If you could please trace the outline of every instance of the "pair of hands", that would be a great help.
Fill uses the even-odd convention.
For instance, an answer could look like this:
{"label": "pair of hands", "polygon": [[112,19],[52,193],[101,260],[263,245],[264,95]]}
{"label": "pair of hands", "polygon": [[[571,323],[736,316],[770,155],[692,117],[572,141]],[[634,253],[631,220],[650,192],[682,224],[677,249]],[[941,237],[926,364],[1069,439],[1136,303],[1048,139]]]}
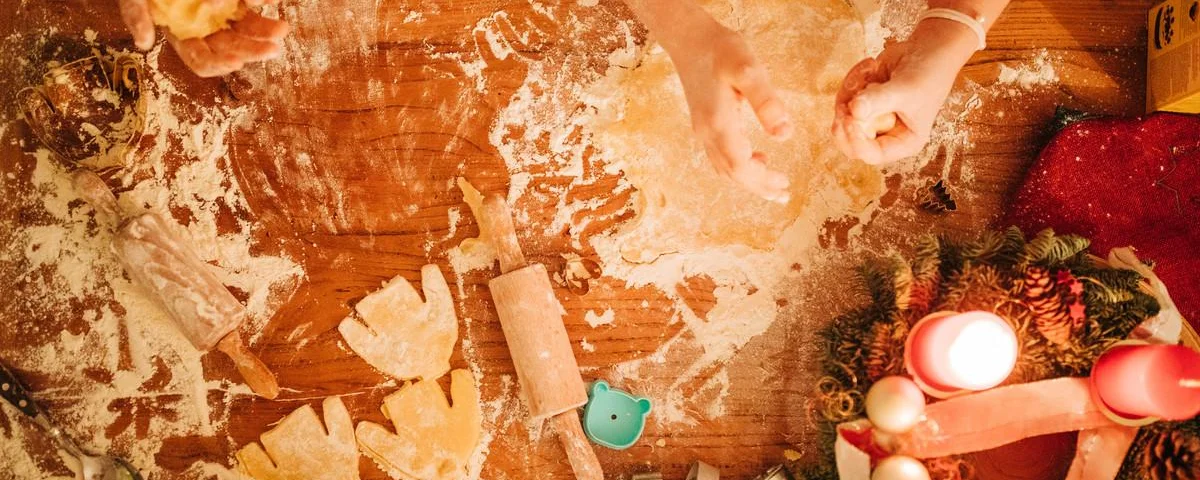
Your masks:
{"label": "pair of hands", "polygon": [[[928,140],[933,122],[950,91],[959,70],[974,51],[970,46],[975,37],[961,37],[962,32],[927,29],[913,33],[909,40],[888,46],[878,57],[865,59],[849,71],[836,97],[835,118],[831,131],[835,145],[847,156],[871,164],[883,164],[917,154]],[[793,133],[794,126],[785,107],[770,83],[766,69],[753,55],[744,40],[737,33],[716,24],[704,37],[704,44],[681,48],[672,58],[685,90],[694,128],[716,170],[766,199],[787,202],[788,180],[785,175],[767,168],[765,155],[754,150],[742,124],[740,110],[742,100],[748,102],[764,129],[776,139],[783,140]],[[872,125],[892,118],[896,120],[877,133]]]}
{"label": "pair of hands", "polygon": [[[225,75],[240,69],[247,63],[277,58],[283,50],[280,43],[287,34],[289,27],[285,21],[263,17],[249,8],[275,3],[279,0],[243,0],[244,14],[241,19],[230,23],[230,27],[202,38],[179,39],[166,31],[166,38],[187,66],[200,77],[212,77]],[[118,0],[123,21],[133,37],[135,44],[139,49],[148,50],[153,46],[155,38],[155,27],[151,15],[148,0]]]}

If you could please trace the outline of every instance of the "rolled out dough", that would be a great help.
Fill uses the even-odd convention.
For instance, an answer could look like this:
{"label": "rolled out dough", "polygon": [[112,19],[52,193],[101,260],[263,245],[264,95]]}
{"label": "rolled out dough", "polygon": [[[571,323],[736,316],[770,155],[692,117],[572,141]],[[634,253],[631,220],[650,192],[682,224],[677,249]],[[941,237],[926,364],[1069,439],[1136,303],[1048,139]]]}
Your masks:
{"label": "rolled out dough", "polygon": [[478,391],[471,373],[462,369],[452,371],[451,395],[453,406],[448,403],[437,381],[423,381],[408,385],[385,399],[382,408],[384,415],[391,420],[396,433],[383,426],[369,422],[358,423],[356,436],[362,451],[374,460],[395,478],[403,480],[455,480],[463,476],[465,466],[479,443],[481,435],[481,410]]}
{"label": "rolled out dough", "polygon": [[741,33],[759,60],[765,64],[796,126],[796,134],[786,142],[773,141],[763,133],[748,106],[743,109],[744,123],[756,148],[766,153],[770,167],[788,174],[791,180],[791,202],[785,206],[765,201],[715,173],[692,130],[685,96],[667,52],[652,47],[632,68],[611,68],[608,79],[615,82],[601,87],[612,94],[598,109],[593,141],[624,173],[625,178],[637,188],[638,218],[622,231],[621,257],[630,262],[647,263],[667,253],[690,253],[731,246],[771,250],[786,230],[799,220],[808,220],[813,237],[825,218],[857,214],[882,192],[882,174],[875,168],[844,157],[834,147],[828,130],[833,119],[835,94],[846,71],[865,55],[863,30],[852,9],[842,0],[763,0],[751,2],[720,0],[705,5],[721,23]]}
{"label": "rolled out dough", "polygon": [[328,397],[323,402],[324,426],[311,406],[305,405],[286,416],[276,427],[261,435],[261,446],[254,442],[237,452],[238,468],[243,475],[256,480],[358,480],[358,451],[354,440],[353,424],[344,404],[336,397]]}
{"label": "rolled out dough", "polygon": [[230,21],[239,19],[241,13],[239,9],[240,0],[150,0],[149,4],[151,15],[155,24],[165,27],[175,36],[181,39],[204,37],[228,27]]}
{"label": "rolled out dough", "polygon": [[425,301],[404,277],[396,276],[381,289],[368,295],[356,305],[357,319],[353,316],[343,320],[339,327],[339,331],[351,349],[371,365],[390,376],[400,380],[421,379],[432,380],[440,377],[450,370],[449,360],[458,335],[458,326],[451,292],[437,265],[425,265],[421,271]]}

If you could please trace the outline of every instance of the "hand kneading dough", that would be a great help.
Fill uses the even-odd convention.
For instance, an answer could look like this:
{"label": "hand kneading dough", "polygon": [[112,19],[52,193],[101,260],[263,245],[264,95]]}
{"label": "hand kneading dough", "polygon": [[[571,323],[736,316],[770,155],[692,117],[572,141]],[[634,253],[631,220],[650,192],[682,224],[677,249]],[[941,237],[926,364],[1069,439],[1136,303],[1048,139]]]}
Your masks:
{"label": "hand kneading dough", "polygon": [[466,464],[477,447],[481,434],[481,411],[476,387],[471,373],[462,369],[451,371],[451,393],[453,408],[449,405],[437,381],[423,381],[408,385],[385,399],[382,408],[384,415],[390,419],[395,429],[394,434],[385,427],[371,422],[358,423],[356,437],[363,452],[374,460],[394,478],[406,480],[452,480],[462,477]]}
{"label": "hand kneading dough", "polygon": [[239,6],[240,0],[150,0],[149,5],[152,17],[155,24],[166,27],[175,37],[182,39],[204,37],[228,27],[231,20],[236,20],[240,17]]}
{"label": "hand kneading dough", "polygon": [[283,419],[275,428],[261,435],[262,448],[254,442],[236,453],[241,473],[245,476],[257,480],[358,480],[358,453],[354,438],[352,421],[343,403],[336,397],[329,397],[323,401],[324,427],[311,406],[306,405],[294,411]]}
{"label": "hand kneading dough", "polygon": [[457,322],[451,292],[437,265],[427,265],[422,268],[422,284],[426,299],[423,303],[421,297],[410,283],[402,277],[393,278],[380,290],[370,294],[355,306],[359,318],[345,318],[338,329],[352,350],[377,369],[400,380],[439,378],[450,370],[449,359],[457,339]]}
{"label": "hand kneading dough", "polygon": [[774,249],[789,228],[798,227],[804,244],[795,241],[783,248],[795,250],[806,244],[815,244],[824,220],[859,215],[883,193],[883,177],[878,168],[843,157],[832,144],[829,131],[834,115],[834,99],[844,74],[865,55],[862,28],[845,0],[763,0],[751,1],[716,0],[703,2],[719,21],[741,32],[757,58],[769,68],[772,80],[796,127],[796,134],[786,142],[771,140],[758,126],[751,109],[743,107],[744,124],[755,146],[767,155],[768,166],[790,175],[792,200],[785,206],[765,201],[716,173],[692,131],[686,98],[669,57],[664,51],[652,49],[629,68],[612,67],[609,78],[617,82],[603,86],[613,95],[599,109],[594,140],[597,149],[620,167],[626,179],[637,188],[637,220],[626,224],[620,234],[620,251],[625,261],[648,264],[664,254],[705,252],[720,249],[731,252]]}

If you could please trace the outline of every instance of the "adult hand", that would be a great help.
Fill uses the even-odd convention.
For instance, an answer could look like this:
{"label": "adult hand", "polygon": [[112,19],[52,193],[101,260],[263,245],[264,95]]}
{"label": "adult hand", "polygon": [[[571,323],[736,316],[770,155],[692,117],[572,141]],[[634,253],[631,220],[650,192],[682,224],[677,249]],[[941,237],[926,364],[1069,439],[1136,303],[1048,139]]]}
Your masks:
{"label": "adult hand", "polygon": [[702,142],[709,159],[719,173],[736,181],[747,189],[769,200],[786,203],[789,196],[789,181],[786,175],[767,167],[765,154],[755,151],[746,132],[740,111],[743,100],[749,104],[766,132],[781,141],[793,135],[794,126],[784,105],[770,82],[767,69],[756,59],[740,35],[722,26],[710,17],[703,28],[667,47],[684,88],[695,132]]}
{"label": "adult hand", "polygon": [[[918,153],[928,141],[933,124],[953,85],[959,71],[974,51],[979,39],[961,26],[940,22],[923,22],[908,40],[888,46],[878,57],[865,59],[849,71],[836,97],[835,118],[831,131],[836,145],[847,156],[872,164],[889,163]],[[894,125],[886,122],[895,117]]]}
{"label": "adult hand", "polygon": [[[201,77],[221,76],[239,70],[247,63],[275,58],[281,53],[281,41],[287,35],[289,27],[285,21],[267,18],[247,9],[239,20],[231,22],[230,27],[201,38],[179,39],[167,32],[167,39],[187,66]],[[118,0],[123,20],[133,37],[136,47],[146,50],[154,45],[154,26],[147,0]],[[278,0],[245,0],[243,7],[258,7]]]}

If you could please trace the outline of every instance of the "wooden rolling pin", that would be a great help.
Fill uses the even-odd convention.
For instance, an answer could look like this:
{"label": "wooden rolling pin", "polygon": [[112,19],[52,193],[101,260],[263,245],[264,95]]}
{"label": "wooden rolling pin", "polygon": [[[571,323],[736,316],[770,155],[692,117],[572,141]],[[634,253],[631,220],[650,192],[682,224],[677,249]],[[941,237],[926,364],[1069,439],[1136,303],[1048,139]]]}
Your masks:
{"label": "wooden rolling pin", "polygon": [[577,409],[585,404],[589,398],[562,319],[563,311],[553,292],[545,266],[538,264],[528,265],[516,237],[511,214],[503,198],[493,195],[483,202],[481,227],[491,232],[501,267],[502,275],[490,281],[489,286],[524,396],[528,402],[532,418],[539,420],[549,418],[557,432],[576,477],[582,480],[603,480],[602,468],[581,427]]}
{"label": "wooden rolling pin", "polygon": [[275,399],[280,391],[275,377],[262,361],[247,349],[236,329],[246,317],[246,309],[214,275],[188,244],[173,233],[163,219],[150,212],[126,218],[122,215],[114,195],[104,182],[91,171],[80,169],[73,174],[73,184],[78,193],[99,212],[120,222],[111,245],[119,260],[134,281],[146,289],[160,302],[181,332],[200,351],[209,351],[215,347],[231,358],[246,382],[255,393],[265,398]]}

